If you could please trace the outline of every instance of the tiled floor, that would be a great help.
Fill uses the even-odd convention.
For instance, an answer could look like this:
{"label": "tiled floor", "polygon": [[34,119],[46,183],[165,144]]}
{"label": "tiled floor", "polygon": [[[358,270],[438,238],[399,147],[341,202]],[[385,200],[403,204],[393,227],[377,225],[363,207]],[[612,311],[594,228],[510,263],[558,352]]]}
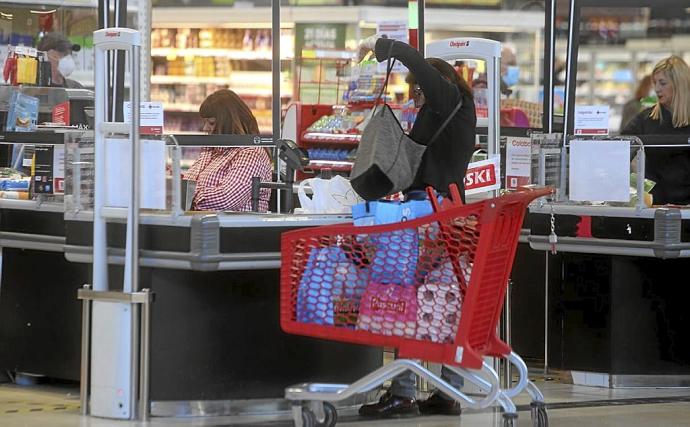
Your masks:
{"label": "tiled floor", "polygon": [[[618,426],[622,427],[651,426],[673,427],[678,426],[690,426],[690,389],[623,389],[613,390],[576,386],[554,382],[540,382],[539,386],[545,395],[547,403],[551,406],[549,413],[550,425],[559,427],[582,426]],[[167,418],[155,418],[146,423],[110,420],[79,416],[78,390],[72,388],[22,387],[2,385],[0,389],[0,427],[122,427],[147,426],[155,427],[166,426],[207,426],[211,427],[252,425],[289,426],[286,422],[266,422],[256,418],[244,417],[218,417],[171,419]],[[369,426],[388,427],[501,426],[499,414],[492,411],[476,411],[466,410],[461,417],[432,417],[378,421],[363,421],[351,413],[342,414],[340,425],[351,427]],[[519,397],[515,401],[520,409],[518,427],[532,426],[528,409],[529,398]]]}

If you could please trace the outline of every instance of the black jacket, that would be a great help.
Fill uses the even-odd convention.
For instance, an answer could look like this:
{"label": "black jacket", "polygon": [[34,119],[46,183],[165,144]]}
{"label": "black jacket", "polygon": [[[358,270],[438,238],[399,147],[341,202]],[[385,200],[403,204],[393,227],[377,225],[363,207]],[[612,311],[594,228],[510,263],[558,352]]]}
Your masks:
{"label": "black jacket", "polygon": [[[657,183],[651,192],[654,204],[690,204],[690,148],[671,149],[667,148],[656,148],[650,147],[644,151],[646,155],[645,174],[646,178],[653,180]],[[624,135],[685,135],[690,136],[690,126],[675,128],[672,124],[672,113],[662,107],[662,121],[650,117],[651,108],[642,111],[629,122],[620,133]]]}
{"label": "black jacket", "polygon": [[376,59],[381,62],[387,60],[390,46],[393,42],[391,56],[405,65],[415,76],[417,82],[424,94],[425,102],[419,111],[409,137],[421,144],[426,145],[462,99],[462,106],[432,145],[428,146],[413,184],[409,190],[424,190],[427,186],[431,186],[441,193],[447,193],[450,183],[456,183],[464,198],[464,177],[475,146],[476,132],[476,117],[474,101],[470,96],[461,93],[457,86],[444,78],[434,67],[427,63],[419,52],[407,44],[387,39],[378,39],[375,48]]}

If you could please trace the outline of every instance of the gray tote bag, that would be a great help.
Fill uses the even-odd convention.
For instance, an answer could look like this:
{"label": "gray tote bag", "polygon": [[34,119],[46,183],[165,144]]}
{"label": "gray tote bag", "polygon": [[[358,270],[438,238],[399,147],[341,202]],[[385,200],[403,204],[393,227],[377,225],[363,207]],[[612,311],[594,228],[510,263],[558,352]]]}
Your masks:
{"label": "gray tote bag", "polygon": [[357,156],[350,177],[352,188],[366,201],[376,200],[399,191],[403,191],[411,186],[421,163],[426,146],[417,143],[406,135],[390,107],[386,103],[375,111],[363,133],[357,151]]}

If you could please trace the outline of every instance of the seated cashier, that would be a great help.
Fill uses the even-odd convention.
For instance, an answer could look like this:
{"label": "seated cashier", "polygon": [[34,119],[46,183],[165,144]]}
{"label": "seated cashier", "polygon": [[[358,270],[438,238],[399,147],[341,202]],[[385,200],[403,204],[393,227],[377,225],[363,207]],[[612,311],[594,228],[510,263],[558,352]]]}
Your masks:
{"label": "seated cashier", "polygon": [[[673,55],[659,62],[654,68],[652,74],[652,83],[658,99],[657,104],[639,113],[621,130],[622,135],[669,135],[690,136],[690,68],[680,57]],[[646,151],[646,177],[657,183],[651,192],[654,204],[690,204],[690,150],[686,149],[651,148]]]}
{"label": "seated cashier", "polygon": [[[270,181],[272,173],[272,161],[266,148],[244,147],[205,147],[198,158],[185,175],[184,179],[196,181],[196,186],[192,202],[192,210],[235,211],[251,211],[251,181],[253,177],[260,177],[262,181]],[[206,98],[200,106],[200,113],[203,123],[203,131],[209,134],[243,134],[258,135],[259,131],[256,119],[248,107],[237,94],[229,90],[219,90]],[[263,212],[267,211],[270,194],[270,189],[260,189],[259,211]]]}

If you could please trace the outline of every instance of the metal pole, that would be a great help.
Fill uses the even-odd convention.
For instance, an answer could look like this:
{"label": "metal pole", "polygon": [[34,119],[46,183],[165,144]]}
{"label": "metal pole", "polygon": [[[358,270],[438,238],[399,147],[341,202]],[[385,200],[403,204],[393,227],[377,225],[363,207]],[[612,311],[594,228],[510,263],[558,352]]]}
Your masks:
{"label": "metal pole", "polygon": [[[488,71],[492,72],[490,84],[494,86],[494,90],[489,92],[493,99],[489,103],[489,109],[490,123],[488,123],[488,136],[487,147],[488,159],[500,154],[500,141],[501,137],[500,118],[500,84],[501,80],[500,71],[500,57],[493,57],[493,70],[490,66]],[[500,190],[494,190],[492,193],[494,198],[499,196]]]}
{"label": "metal pole", "polygon": [[547,133],[553,133],[554,120],[553,101],[554,86],[555,40],[556,0],[547,0],[546,3],[544,49],[544,55],[545,67],[543,79],[544,85],[544,106],[543,125],[546,129]]}
{"label": "metal pole", "polygon": [[[113,51],[114,55],[116,58],[115,67],[116,73],[114,81],[113,112],[114,121],[121,122],[124,120],[123,107],[126,59],[125,61],[126,53],[123,51]],[[127,27],[127,8],[128,4],[127,0],[115,0],[115,27]]]}
{"label": "metal pole", "polygon": [[151,42],[152,20],[152,11],[151,0],[138,0],[137,5],[137,13],[138,25],[141,36],[140,75],[141,82],[140,87],[140,97],[142,101],[150,101],[150,93],[151,59]]}
{"label": "metal pole", "polygon": [[[82,300],[82,325],[81,348],[81,362],[80,385],[80,411],[81,415],[89,415],[89,381],[90,359],[90,334],[91,312],[91,306],[92,302],[89,298]],[[84,285],[83,290],[91,290],[91,285]]]}
{"label": "metal pole", "polygon": [[[512,341],[511,332],[511,299],[512,281],[509,280],[505,297],[503,313],[503,323],[502,325],[504,342],[510,346]],[[507,358],[501,360],[503,364],[502,369],[502,383],[501,387],[504,389],[510,389],[512,382],[511,364]]]}
{"label": "metal pole", "polygon": [[549,333],[549,255],[548,251],[545,251],[545,276],[544,299],[544,376],[548,375],[549,360],[548,355]]}
{"label": "metal pole", "polygon": [[[102,216],[101,210],[105,204],[105,195],[103,191],[106,187],[105,158],[105,138],[100,129],[101,124],[108,121],[108,87],[106,62],[109,53],[96,46],[95,53],[95,102],[94,165],[94,190],[93,201],[94,205],[93,232],[93,275],[91,284],[96,291],[108,291],[106,228],[106,224]],[[102,79],[107,79],[103,84],[99,84]]]}
{"label": "metal pole", "polygon": [[576,4],[578,0],[570,0],[569,33],[568,44],[565,97],[563,140],[564,146],[566,142],[568,134],[572,134],[574,121],[573,118],[575,107],[575,94],[577,69],[579,46],[579,40],[576,38],[579,33],[579,9]]}
{"label": "metal pole", "polygon": [[138,74],[139,70],[139,64],[140,46],[133,46],[131,50],[131,97],[131,139],[132,143],[131,147],[132,167],[131,194],[131,202],[130,218],[132,226],[130,231],[131,245],[130,249],[132,260],[130,274],[130,285],[131,289],[124,289],[125,292],[139,292],[139,244],[138,240],[139,228],[139,210],[140,206],[139,187],[141,171],[140,170],[140,140],[139,133],[140,113],[139,78]]}
{"label": "metal pole", "polygon": [[[128,223],[131,224],[129,254],[131,260],[130,269],[130,288],[123,291],[133,293],[139,291],[139,217],[140,199],[139,195],[140,173],[140,139],[139,135],[140,113],[140,78],[139,74],[140,66],[140,46],[134,45],[130,50],[130,58],[131,72],[130,81],[131,91],[130,95],[131,105],[131,147],[132,169],[131,184],[130,217]],[[136,383],[139,377],[139,329],[140,325],[139,312],[136,305],[131,305],[132,324],[131,333],[131,344],[132,348],[131,359],[131,381],[132,387],[131,404],[133,419],[138,400]],[[143,408],[138,408],[140,414]]]}
{"label": "metal pole", "polygon": [[141,291],[146,294],[146,301],[141,304],[141,331],[140,354],[140,373],[139,384],[140,388],[139,405],[139,417],[140,421],[147,421],[149,418],[149,380],[150,376],[149,372],[150,368],[150,312],[151,297],[149,288],[146,288]]}
{"label": "metal pole", "polygon": [[425,56],[425,0],[417,0],[418,16],[418,24],[417,22],[418,30],[418,49],[422,56]]}
{"label": "metal pole", "polygon": [[[281,9],[280,0],[272,0],[271,4],[272,6],[272,134],[275,141],[281,137],[281,119],[282,114],[281,91],[280,83],[281,81],[280,40],[280,15]],[[274,150],[275,167],[277,176],[276,181],[281,183],[281,177],[282,163],[278,155],[277,146]],[[281,213],[281,192],[277,191],[276,197],[277,203],[277,212]],[[293,197],[292,193],[285,196],[288,197]],[[301,54],[296,51],[296,55]]]}

